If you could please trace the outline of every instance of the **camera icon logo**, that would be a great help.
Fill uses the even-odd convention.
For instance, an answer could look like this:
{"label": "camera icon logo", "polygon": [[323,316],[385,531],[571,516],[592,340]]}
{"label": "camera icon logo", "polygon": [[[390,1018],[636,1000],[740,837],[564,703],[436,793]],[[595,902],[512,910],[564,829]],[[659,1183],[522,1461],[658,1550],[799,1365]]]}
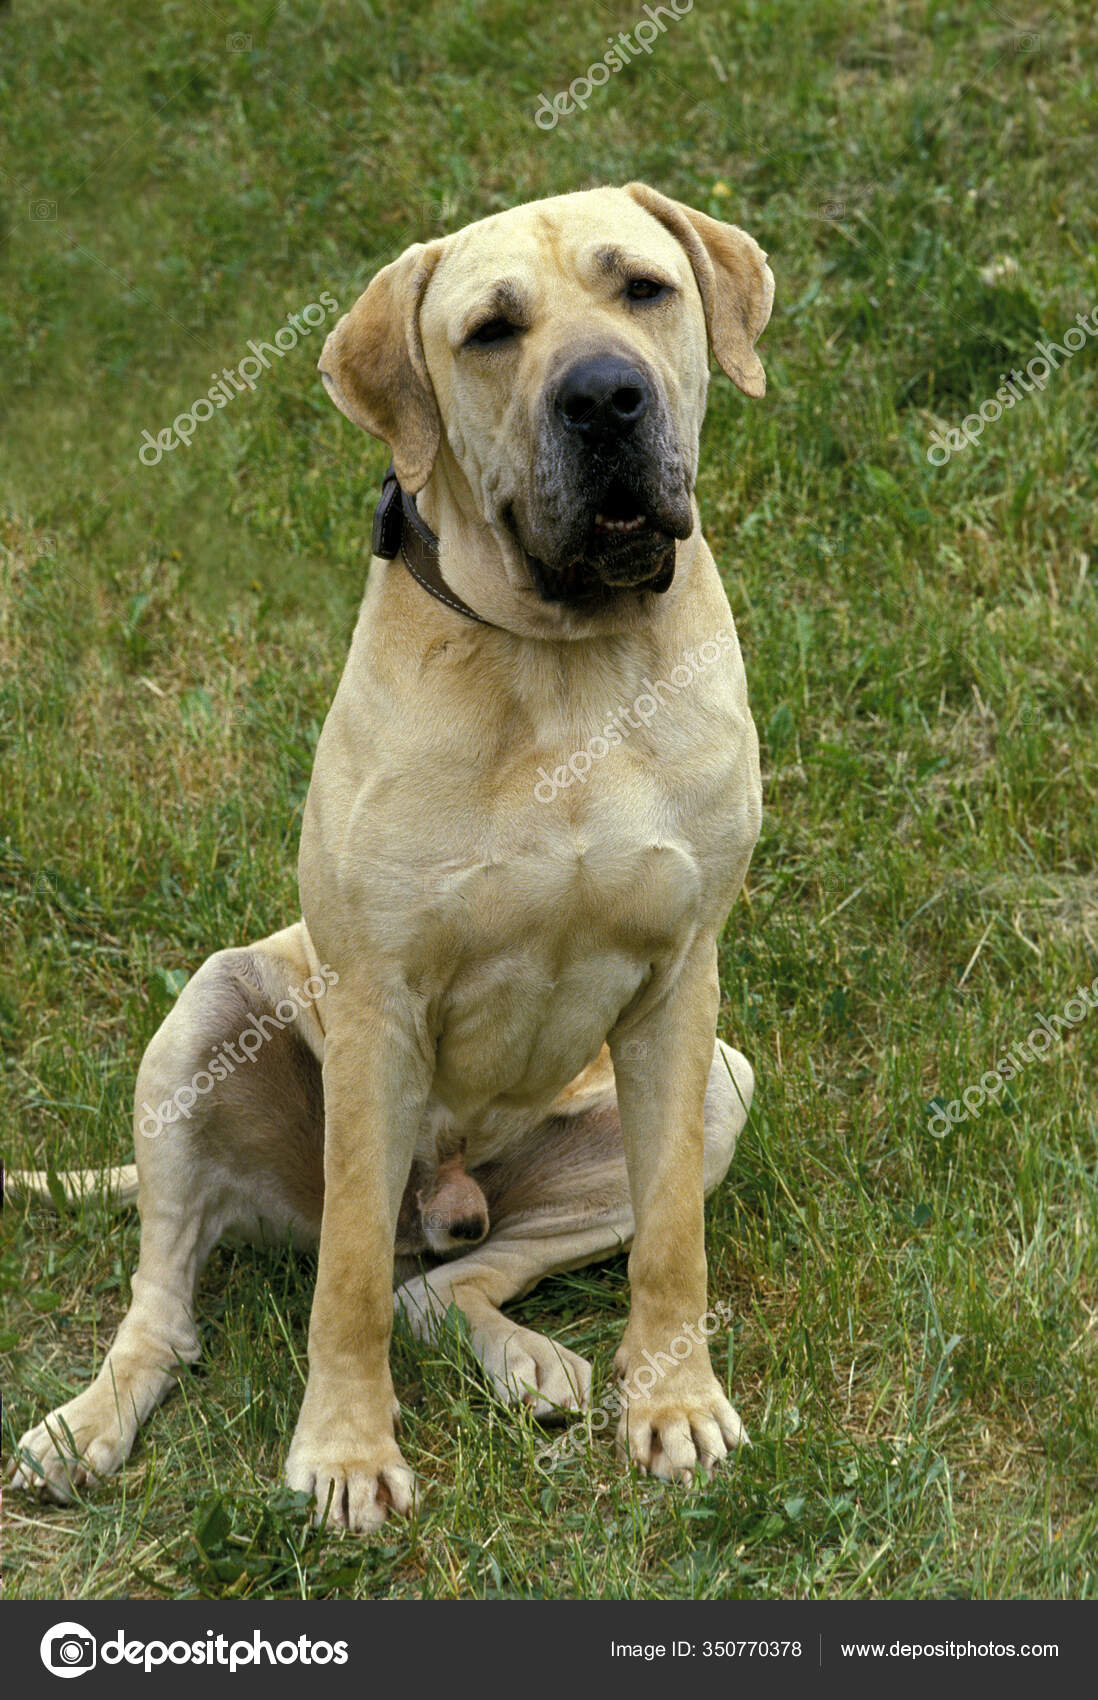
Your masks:
{"label": "camera icon logo", "polygon": [[95,1667],[97,1658],[96,1641],[83,1626],[73,1622],[63,1622],[52,1627],[43,1638],[40,1647],[40,1656],[45,1667],[56,1676],[70,1678],[82,1675]]}

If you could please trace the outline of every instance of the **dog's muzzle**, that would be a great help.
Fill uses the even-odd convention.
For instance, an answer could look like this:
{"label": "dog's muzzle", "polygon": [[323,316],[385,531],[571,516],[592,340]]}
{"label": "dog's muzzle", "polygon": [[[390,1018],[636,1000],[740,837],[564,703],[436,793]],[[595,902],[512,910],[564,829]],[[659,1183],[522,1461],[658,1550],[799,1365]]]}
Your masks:
{"label": "dog's muzzle", "polygon": [[509,520],[524,549],[533,582],[541,599],[576,607],[597,606],[626,593],[665,592],[674,577],[676,540],[689,536],[693,523],[688,484],[673,439],[666,403],[654,379],[641,363],[615,351],[603,351],[574,360],[558,377],[547,395],[532,493],[521,515],[512,509]]}

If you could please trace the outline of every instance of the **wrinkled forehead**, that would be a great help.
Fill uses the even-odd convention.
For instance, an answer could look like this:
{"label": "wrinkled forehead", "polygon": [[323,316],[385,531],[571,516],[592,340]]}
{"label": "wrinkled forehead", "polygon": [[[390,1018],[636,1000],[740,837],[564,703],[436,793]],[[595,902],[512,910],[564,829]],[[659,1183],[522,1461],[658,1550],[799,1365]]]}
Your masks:
{"label": "wrinkled forehead", "polygon": [[463,339],[471,322],[488,309],[519,320],[550,294],[584,289],[606,297],[607,284],[641,274],[680,284],[693,278],[689,260],[677,239],[628,195],[619,191],[589,191],[510,209],[469,226],[447,238],[423,305],[421,323],[425,340],[441,334],[455,348]]}

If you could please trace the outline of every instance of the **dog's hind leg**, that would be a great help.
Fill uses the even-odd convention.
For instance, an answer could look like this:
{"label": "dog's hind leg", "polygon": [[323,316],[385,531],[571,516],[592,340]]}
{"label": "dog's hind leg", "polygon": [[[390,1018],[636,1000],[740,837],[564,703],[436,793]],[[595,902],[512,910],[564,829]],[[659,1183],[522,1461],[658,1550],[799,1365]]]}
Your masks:
{"label": "dog's hind leg", "polygon": [[[474,1251],[403,1283],[394,1298],[417,1337],[427,1337],[438,1327],[452,1303],[467,1319],[472,1347],[496,1392],[507,1403],[527,1403],[540,1418],[587,1408],[592,1368],[582,1357],[505,1317],[500,1306],[528,1292],[544,1277],[596,1261],[628,1246],[635,1231],[612,1068],[607,1051],[555,1102],[550,1117],[501,1162],[473,1172],[487,1197],[491,1224],[487,1239]],[[717,1041],[706,1098],[704,1180],[707,1195],[724,1179],[750,1106],[754,1082],[752,1070],[740,1053]]]}
{"label": "dog's hind leg", "polygon": [[170,1389],[181,1366],[197,1359],[200,1346],[191,1313],[196,1277],[218,1236],[216,1220],[196,1205],[183,1175],[166,1178],[162,1165],[157,1184],[161,1191],[143,1215],[139,1266],[132,1283],[132,1302],[103,1364],[90,1386],[54,1411],[21,1438],[15,1460],[14,1485],[40,1489],[61,1502],[71,1498],[73,1491],[118,1469],[131,1450],[139,1426]]}
{"label": "dog's hind leg", "polygon": [[[182,1368],[201,1353],[192,1310],[197,1278],[212,1248],[224,1234],[316,1243],[323,1190],[323,1122],[319,1054],[322,1036],[314,1002],[289,998],[313,973],[302,925],[254,946],[217,953],[193,976],[146,1050],[136,1083],[134,1127],[142,1227],[139,1266],[132,1282],[132,1304],[94,1381],[21,1438],[13,1472],[15,1482],[65,1501],[78,1488],[118,1469],[131,1450],[139,1426],[175,1384]],[[209,1068],[213,1055],[235,1062],[215,1079]]]}

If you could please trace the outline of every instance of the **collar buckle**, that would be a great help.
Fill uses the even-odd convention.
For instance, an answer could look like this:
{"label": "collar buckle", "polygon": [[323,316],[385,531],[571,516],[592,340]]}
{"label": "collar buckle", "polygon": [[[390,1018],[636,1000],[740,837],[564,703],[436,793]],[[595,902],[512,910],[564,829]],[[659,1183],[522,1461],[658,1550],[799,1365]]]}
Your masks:
{"label": "collar buckle", "polygon": [[373,517],[372,532],[372,553],[382,559],[393,560],[399,554],[407,570],[427,592],[453,610],[487,627],[492,624],[479,615],[446,584],[439,567],[439,540],[419,513],[414,497],[402,490],[391,462],[383,478],[382,494]]}

